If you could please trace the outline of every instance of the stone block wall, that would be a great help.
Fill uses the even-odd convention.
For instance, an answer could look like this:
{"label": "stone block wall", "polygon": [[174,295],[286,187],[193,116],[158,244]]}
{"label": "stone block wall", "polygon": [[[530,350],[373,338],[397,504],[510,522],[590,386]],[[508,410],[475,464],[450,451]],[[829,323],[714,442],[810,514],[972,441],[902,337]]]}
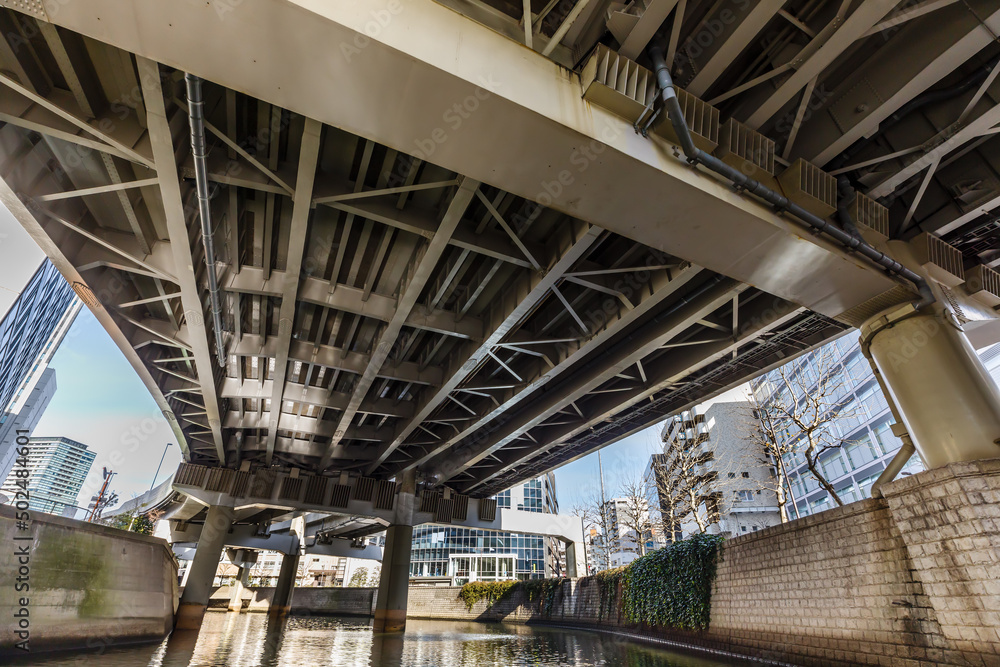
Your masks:
{"label": "stone block wall", "polygon": [[[0,655],[22,654],[15,646],[20,619],[14,615],[27,607],[30,648],[32,653],[59,648],[99,648],[123,643],[162,638],[172,629],[177,593],[177,564],[169,547],[164,540],[89,523],[32,511],[29,530],[18,527],[13,506],[0,506],[0,539],[4,545],[0,552]],[[28,590],[18,592],[15,587],[22,567],[27,567]],[[23,545],[28,545],[27,563],[14,551]]]}
{"label": "stone block wall", "polygon": [[936,611],[942,634],[975,665],[982,655],[993,656],[992,664],[1000,664],[1000,459],[965,463],[957,463],[898,480],[885,487],[884,493],[930,604]]}
{"label": "stone block wall", "polygon": [[708,645],[736,647],[758,657],[812,664],[871,664],[918,665],[923,662],[959,664],[953,648],[942,634],[937,616],[912,565],[906,546],[884,500],[864,500],[724,542],[713,593],[711,626],[702,639]]}

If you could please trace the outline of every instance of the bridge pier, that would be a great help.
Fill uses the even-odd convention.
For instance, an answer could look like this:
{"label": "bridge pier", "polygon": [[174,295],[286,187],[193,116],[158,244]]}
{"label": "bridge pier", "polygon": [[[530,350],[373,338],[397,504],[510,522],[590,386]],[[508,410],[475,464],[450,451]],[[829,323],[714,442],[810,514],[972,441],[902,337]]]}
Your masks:
{"label": "bridge pier", "polygon": [[907,306],[873,318],[861,327],[862,348],[878,368],[918,453],[928,468],[937,468],[953,463],[1000,457],[1000,392],[976,354],[961,326],[950,311],[940,306],[919,311]]}
{"label": "bridge pier", "polygon": [[374,615],[373,628],[375,632],[401,632],[405,630],[413,527],[412,526],[416,486],[415,471],[410,470],[402,475],[402,486],[396,498],[396,522],[389,526],[386,532],[386,542],[383,554],[381,574]]}
{"label": "bridge pier", "polygon": [[229,604],[228,611],[233,612],[242,612],[242,595],[248,584],[249,568],[245,566],[240,566],[236,582],[231,586],[232,590]]}
{"label": "bridge pier", "polygon": [[199,629],[206,610],[213,587],[213,583],[227,535],[232,525],[234,517],[234,508],[214,505],[209,508],[199,540],[195,556],[189,569],[186,584],[177,611],[174,628],[182,630],[192,630]]}
{"label": "bridge pier", "polygon": [[268,613],[273,616],[285,616],[289,613],[297,576],[301,552],[301,547],[305,532],[305,518],[296,516],[291,525],[291,534],[294,539],[291,550],[283,555],[278,577]]}
{"label": "bridge pier", "polygon": [[290,554],[284,554],[271,603],[268,609],[268,614],[274,616],[284,616],[289,613],[300,557],[298,551]]}

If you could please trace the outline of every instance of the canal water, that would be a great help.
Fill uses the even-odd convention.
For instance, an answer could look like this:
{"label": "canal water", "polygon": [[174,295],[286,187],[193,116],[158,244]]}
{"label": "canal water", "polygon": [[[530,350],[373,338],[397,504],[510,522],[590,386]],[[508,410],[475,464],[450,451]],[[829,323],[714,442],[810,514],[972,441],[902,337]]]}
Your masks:
{"label": "canal water", "polygon": [[292,617],[283,621],[271,621],[263,614],[208,613],[200,632],[176,632],[161,643],[120,647],[96,647],[91,650],[30,656],[13,662],[14,666],[53,667],[96,665],[103,667],[430,667],[528,666],[551,667],[707,667],[754,664],[726,659],[713,659],[665,650],[655,646],[623,640],[607,634],[534,626],[409,620],[404,635],[375,635],[366,620],[325,617]]}

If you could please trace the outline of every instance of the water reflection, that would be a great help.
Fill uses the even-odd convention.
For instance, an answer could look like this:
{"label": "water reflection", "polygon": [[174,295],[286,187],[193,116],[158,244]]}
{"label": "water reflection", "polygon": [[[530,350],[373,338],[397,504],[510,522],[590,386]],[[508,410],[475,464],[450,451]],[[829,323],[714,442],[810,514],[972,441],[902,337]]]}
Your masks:
{"label": "water reflection", "polygon": [[346,667],[460,667],[484,665],[537,665],[547,667],[713,667],[717,665],[751,664],[732,661],[718,662],[622,640],[609,635],[536,626],[410,620],[405,634],[374,634],[367,619],[316,617],[295,617],[285,620],[270,619],[264,614],[209,613],[200,632],[178,631],[158,645],[100,647],[95,650],[39,656],[13,663],[52,667],[98,664],[109,667],[305,667],[315,665]]}

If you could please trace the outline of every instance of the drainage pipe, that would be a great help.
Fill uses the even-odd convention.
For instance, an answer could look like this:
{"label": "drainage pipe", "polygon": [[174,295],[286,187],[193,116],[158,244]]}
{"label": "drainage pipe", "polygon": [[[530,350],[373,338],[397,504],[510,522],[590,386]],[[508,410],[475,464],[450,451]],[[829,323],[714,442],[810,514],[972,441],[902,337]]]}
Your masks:
{"label": "drainage pipe", "polygon": [[200,78],[187,72],[185,76],[192,151],[199,208],[199,212],[208,278],[217,359],[219,366],[225,366],[226,362],[222,333],[220,293],[216,270],[207,171],[207,155],[204,120],[204,105]]}
{"label": "drainage pipe", "polygon": [[738,189],[747,191],[773,206],[778,213],[786,211],[817,233],[825,235],[851,251],[859,253],[891,274],[895,274],[913,283],[921,297],[913,306],[918,309],[933,303],[935,299],[929,285],[924,278],[857,237],[826,220],[810,212],[712,155],[698,149],[695,145],[683,115],[662,50],[654,45],[648,52],[654,68],[663,104],[683,152],[689,163],[702,165],[726,178]]}
{"label": "drainage pipe", "polygon": [[880,388],[887,402],[894,420],[894,426],[899,425],[903,430],[897,434],[903,444],[886,468],[872,485],[870,491],[872,498],[879,498],[883,497],[881,486],[894,480],[915,451],[915,447],[909,434],[906,430],[897,407],[880,371],[871,356],[868,347],[864,346],[863,352],[871,367]]}

